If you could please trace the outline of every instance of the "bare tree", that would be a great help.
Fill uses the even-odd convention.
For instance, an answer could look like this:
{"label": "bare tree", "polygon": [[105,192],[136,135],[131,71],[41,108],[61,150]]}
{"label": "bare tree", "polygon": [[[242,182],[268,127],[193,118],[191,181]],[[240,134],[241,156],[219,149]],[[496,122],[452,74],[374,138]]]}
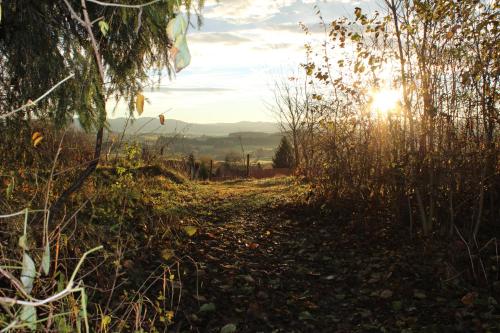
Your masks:
{"label": "bare tree", "polygon": [[299,167],[301,159],[300,142],[301,132],[303,128],[307,114],[308,105],[307,104],[307,97],[305,89],[298,84],[297,78],[292,77],[287,79],[281,79],[280,81],[276,81],[274,87],[274,104],[270,106],[271,111],[273,112],[280,125],[282,131],[286,134],[290,136],[292,142],[295,162],[295,167]]}

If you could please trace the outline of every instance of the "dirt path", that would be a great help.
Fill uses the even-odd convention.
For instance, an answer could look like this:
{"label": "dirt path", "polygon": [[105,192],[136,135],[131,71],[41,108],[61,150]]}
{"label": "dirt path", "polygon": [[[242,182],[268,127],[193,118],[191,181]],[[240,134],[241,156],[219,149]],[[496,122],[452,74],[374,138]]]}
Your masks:
{"label": "dirt path", "polygon": [[[219,332],[226,324],[226,332],[256,332],[451,332],[496,331],[494,316],[499,314],[499,309],[489,295],[479,295],[486,303],[482,305],[465,305],[460,299],[471,290],[456,284],[452,286],[436,278],[443,257],[423,255],[409,244],[409,240],[382,226],[370,230],[358,229],[330,218],[320,218],[317,213],[292,208],[293,199],[287,182],[277,181],[207,185],[203,188],[205,207],[195,212],[200,227],[197,234],[190,239],[182,251],[197,262],[199,269],[197,275],[192,269],[184,278],[181,304],[176,328],[177,332]],[[485,312],[491,314],[489,319],[484,317]]]}

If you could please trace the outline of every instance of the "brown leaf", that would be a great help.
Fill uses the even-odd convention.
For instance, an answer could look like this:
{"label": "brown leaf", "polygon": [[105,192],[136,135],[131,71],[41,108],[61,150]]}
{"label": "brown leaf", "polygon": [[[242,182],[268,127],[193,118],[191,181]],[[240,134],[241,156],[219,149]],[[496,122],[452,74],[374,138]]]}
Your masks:
{"label": "brown leaf", "polygon": [[479,295],[475,292],[469,292],[461,298],[461,302],[465,305],[469,306],[473,304],[476,300],[478,296]]}
{"label": "brown leaf", "polygon": [[380,293],[380,297],[384,299],[387,299],[392,297],[393,296],[393,292],[391,290],[385,289],[387,290],[384,290]]}
{"label": "brown leaf", "polygon": [[247,243],[247,247],[251,249],[255,249],[259,247],[260,245],[257,243],[252,242],[248,244]]}

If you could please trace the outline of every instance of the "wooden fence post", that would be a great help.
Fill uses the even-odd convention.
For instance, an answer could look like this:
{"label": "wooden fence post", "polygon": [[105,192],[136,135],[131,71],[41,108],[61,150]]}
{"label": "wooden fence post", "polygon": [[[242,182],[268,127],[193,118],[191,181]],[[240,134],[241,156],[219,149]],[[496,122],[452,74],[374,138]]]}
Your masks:
{"label": "wooden fence post", "polygon": [[250,174],[250,154],[247,154],[246,165],[246,178],[249,178]]}
{"label": "wooden fence post", "polygon": [[213,166],[213,160],[210,160],[210,164],[209,175],[209,180],[210,182],[212,178]]}

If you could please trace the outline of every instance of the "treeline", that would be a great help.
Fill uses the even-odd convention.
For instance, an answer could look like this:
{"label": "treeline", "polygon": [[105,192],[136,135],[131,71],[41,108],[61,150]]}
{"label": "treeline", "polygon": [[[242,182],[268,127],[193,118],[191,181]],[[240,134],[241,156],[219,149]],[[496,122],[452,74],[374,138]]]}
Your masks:
{"label": "treeline", "polygon": [[[499,2],[436,0],[384,0],[385,11],[368,14],[357,7],[352,19],[343,18],[325,22],[319,9],[317,15],[324,32],[324,43],[318,46],[311,42],[306,49],[308,61],[302,65],[303,75],[294,76],[276,83],[275,96],[275,111],[280,117],[283,125],[291,134],[298,171],[315,184],[321,197],[331,202],[348,201],[351,212],[369,216],[382,207],[394,220],[406,224],[412,234],[454,236],[467,242],[477,250],[481,247],[475,239],[494,237],[494,230],[500,230],[499,188],[499,97],[500,61]],[[394,91],[400,96],[392,105],[387,105]],[[307,36],[314,34],[306,27],[302,27]]]}
{"label": "treeline", "polygon": [[197,137],[186,137],[160,136],[156,141],[153,148],[157,150],[163,148],[163,153],[177,154],[184,155],[194,152],[198,156],[209,156],[213,159],[223,161],[229,155],[237,155],[244,156],[247,152],[251,154],[253,159],[263,159],[270,160],[283,135],[278,133],[274,134],[243,132],[245,133],[236,133],[223,137],[213,137],[209,136]]}

